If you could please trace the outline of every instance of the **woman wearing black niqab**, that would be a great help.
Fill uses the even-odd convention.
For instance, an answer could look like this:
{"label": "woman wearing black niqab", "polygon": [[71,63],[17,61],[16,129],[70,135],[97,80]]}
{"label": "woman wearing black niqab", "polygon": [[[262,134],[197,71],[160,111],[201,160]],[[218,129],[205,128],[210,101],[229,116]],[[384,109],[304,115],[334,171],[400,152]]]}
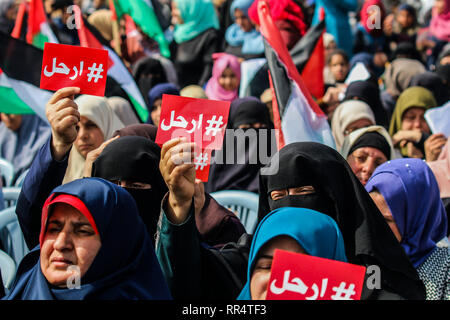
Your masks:
{"label": "woman wearing black niqab", "polygon": [[[374,265],[379,266],[381,283],[377,289],[370,289],[364,286],[362,299],[394,299],[425,300],[425,289],[410,261],[387,225],[378,209],[343,157],[335,150],[319,143],[307,142],[291,143],[281,149],[269,165],[274,165],[278,160],[278,172],[273,175],[260,175],[260,182],[259,221],[272,210],[282,207],[301,207],[316,210],[332,217],[338,224],[344,238],[347,257],[350,263],[366,266]],[[271,195],[273,191],[285,190],[300,187],[306,187],[310,190],[308,194],[303,194],[279,196],[273,199]]]}
{"label": "woman wearing black niqab", "polygon": [[[121,137],[110,143],[93,164],[92,177],[100,177],[119,184],[123,187],[132,195],[136,202],[142,219],[153,241],[156,233],[161,207],[161,203],[168,190],[159,169],[160,153],[162,149],[153,141],[157,127],[147,124],[139,124],[126,127],[115,132]],[[204,206],[195,215],[196,224],[202,240],[210,246],[216,246],[238,240],[245,230],[239,219],[235,214],[218,204],[209,194],[205,193]]]}
{"label": "woman wearing black niqab", "polygon": [[140,215],[153,241],[156,233],[157,222],[159,218],[161,201],[168,190],[159,170],[160,153],[160,149],[158,145],[150,140],[142,137],[130,136],[122,137],[112,142],[103,150],[101,154],[93,164],[92,169],[92,176],[102,178],[116,183],[120,185],[130,193],[136,201]]}
{"label": "woman wearing black niqab", "polygon": [[[223,160],[224,164],[213,163],[210,168],[209,180],[205,185],[205,191],[209,193],[221,190],[243,190],[257,193],[259,186],[258,176],[260,168],[266,164],[261,163],[260,154],[266,155],[269,160],[271,156],[271,150],[278,150],[271,144],[275,143],[275,139],[271,136],[273,127],[267,106],[255,98],[251,97],[235,99],[231,104],[227,129],[222,149],[215,153],[215,160],[219,159]],[[255,130],[257,139],[256,141],[245,138],[245,150],[237,144],[243,141],[237,138],[236,130],[240,128],[245,132],[249,129]],[[225,161],[229,150],[227,150],[227,142],[233,141],[234,151],[234,164],[228,164]],[[260,139],[265,133],[268,139]],[[266,150],[259,150],[263,147],[262,143],[266,146]],[[261,127],[256,128],[254,124],[261,124]],[[239,150],[244,150],[244,154],[240,154]]]}

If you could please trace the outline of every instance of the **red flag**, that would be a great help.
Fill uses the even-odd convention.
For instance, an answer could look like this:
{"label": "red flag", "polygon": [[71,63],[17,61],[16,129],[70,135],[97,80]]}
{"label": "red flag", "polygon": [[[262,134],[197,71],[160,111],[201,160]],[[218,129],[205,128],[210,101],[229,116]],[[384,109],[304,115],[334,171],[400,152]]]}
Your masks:
{"label": "red flag", "polygon": [[28,43],[33,44],[34,37],[41,32],[41,24],[45,23],[47,20],[43,5],[42,0],[31,0],[29,5],[28,24],[28,28],[27,35],[26,39]]}
{"label": "red flag", "polygon": [[19,39],[22,31],[24,20],[25,13],[29,12],[28,11],[28,3],[24,1],[20,4],[17,15],[14,28],[11,34],[11,36],[17,39]]}
{"label": "red flag", "polygon": [[[324,30],[316,45],[314,50],[302,72],[302,76],[305,82],[306,86],[311,93],[316,99],[320,99],[325,94],[324,89],[324,80],[323,71],[325,67],[325,62],[323,36],[326,30]],[[323,8],[321,8],[321,20],[323,20],[325,12]]]}

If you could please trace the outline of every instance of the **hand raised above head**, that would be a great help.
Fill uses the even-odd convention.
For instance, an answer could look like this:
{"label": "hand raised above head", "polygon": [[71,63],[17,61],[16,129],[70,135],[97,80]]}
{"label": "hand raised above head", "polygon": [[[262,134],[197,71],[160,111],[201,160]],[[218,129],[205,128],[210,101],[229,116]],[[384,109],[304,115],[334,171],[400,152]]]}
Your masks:
{"label": "hand raised above head", "polygon": [[195,166],[193,162],[195,156],[196,144],[187,142],[184,138],[175,138],[163,144],[161,153],[160,168],[161,173],[169,190],[169,197],[166,210],[169,219],[174,223],[182,223],[187,217],[195,191]]}
{"label": "hand raised above head", "polygon": [[53,157],[57,160],[61,160],[70,149],[78,134],[77,125],[80,120],[80,116],[77,105],[74,101],[74,96],[80,92],[80,89],[75,87],[67,87],[56,91],[47,103],[46,108],[46,115],[51,127],[52,133],[52,142],[51,146]]}

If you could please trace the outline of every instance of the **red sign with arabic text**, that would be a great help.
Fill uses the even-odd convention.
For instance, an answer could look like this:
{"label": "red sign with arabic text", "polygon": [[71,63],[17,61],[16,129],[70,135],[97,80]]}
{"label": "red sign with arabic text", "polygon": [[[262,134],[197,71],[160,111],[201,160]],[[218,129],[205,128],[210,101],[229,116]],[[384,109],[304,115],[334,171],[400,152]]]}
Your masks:
{"label": "red sign with arabic text", "polygon": [[365,267],[348,263],[302,254],[275,249],[271,270],[271,275],[268,287],[266,299],[269,300],[359,300],[361,296],[366,271]]}
{"label": "red sign with arabic text", "polygon": [[177,96],[164,94],[162,100],[160,120],[156,139],[156,143],[161,145],[170,140],[179,137],[185,137],[191,142],[195,142],[200,149],[205,150],[216,150],[222,148],[223,139],[227,125],[230,106],[230,102],[218,101]]}
{"label": "red sign with arabic text", "polygon": [[45,43],[40,84],[40,88],[55,91],[65,87],[79,87],[81,90],[81,94],[87,94],[99,96],[104,96],[105,92],[108,66],[108,50],[95,49],[69,45]]}
{"label": "red sign with arabic text", "polygon": [[200,181],[206,182],[208,181],[210,165],[211,163],[211,157],[212,151],[210,150],[202,150],[202,152],[197,154],[194,160],[195,167],[196,171],[196,178],[202,180]]}

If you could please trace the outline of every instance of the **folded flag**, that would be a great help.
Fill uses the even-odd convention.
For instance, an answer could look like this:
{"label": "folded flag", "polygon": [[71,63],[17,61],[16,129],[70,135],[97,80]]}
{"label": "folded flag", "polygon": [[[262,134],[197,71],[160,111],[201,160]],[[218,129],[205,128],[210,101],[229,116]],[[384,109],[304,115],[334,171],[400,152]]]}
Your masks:
{"label": "folded flag", "polygon": [[265,42],[265,53],[268,64],[273,87],[273,91],[276,98],[273,104],[274,121],[275,127],[279,132],[278,147],[281,148],[286,144],[303,141],[311,141],[325,144],[331,147],[335,148],[335,143],[326,116],[312,97],[291,57],[278,29],[275,25],[270,15],[267,3],[263,1],[258,1],[258,13],[261,25],[260,30]]}

